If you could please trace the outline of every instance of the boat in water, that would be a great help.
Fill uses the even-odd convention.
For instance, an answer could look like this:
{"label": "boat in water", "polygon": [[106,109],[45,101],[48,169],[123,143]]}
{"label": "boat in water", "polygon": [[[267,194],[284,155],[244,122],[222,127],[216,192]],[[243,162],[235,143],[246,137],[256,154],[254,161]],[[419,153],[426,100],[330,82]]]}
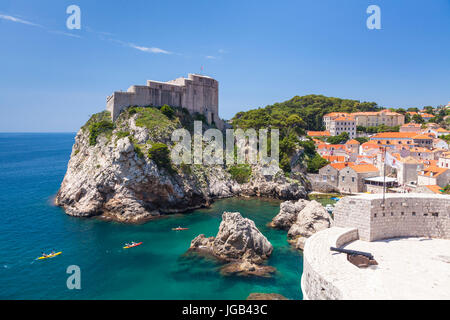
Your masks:
{"label": "boat in water", "polygon": [[189,228],[186,228],[178,227],[176,228],[172,228],[172,231],[180,231],[189,230]]}
{"label": "boat in water", "polygon": [[138,246],[139,246],[144,242],[139,242],[137,243],[133,242],[129,244],[127,243],[123,248],[123,249],[127,249],[132,248]]}
{"label": "boat in water", "polygon": [[325,208],[327,211],[327,212],[331,214],[332,212],[333,214],[334,206],[330,204],[327,204],[325,207]]}
{"label": "boat in water", "polygon": [[52,258],[61,254],[63,252],[57,252],[56,253],[46,254],[42,255],[42,256],[37,258],[37,260],[41,260],[45,259]]}

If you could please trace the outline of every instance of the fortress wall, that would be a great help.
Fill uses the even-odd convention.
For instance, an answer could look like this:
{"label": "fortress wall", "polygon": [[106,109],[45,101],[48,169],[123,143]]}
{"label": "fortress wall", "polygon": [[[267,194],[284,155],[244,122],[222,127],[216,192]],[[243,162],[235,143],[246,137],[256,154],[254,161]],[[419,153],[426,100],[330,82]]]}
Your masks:
{"label": "fortress wall", "polygon": [[113,95],[107,98],[107,110],[111,112],[114,121],[123,109],[129,106],[137,105],[138,106],[161,106],[165,104],[176,107],[184,107],[192,113],[198,112],[205,115],[209,123],[214,121],[219,128],[223,128],[223,124],[218,115],[218,82],[213,78],[191,74],[186,78],[179,78],[167,82],[163,82],[148,80],[146,86],[132,86],[125,92],[114,92]]}
{"label": "fortress wall", "polygon": [[385,206],[383,208],[383,201],[381,193],[376,195],[361,195],[353,197],[347,197],[342,199],[336,204],[334,212],[335,226],[340,227],[353,227],[358,229],[360,239],[366,241],[371,241],[390,238],[411,236],[414,237],[426,237],[450,239],[450,196],[430,194],[386,194]]}
{"label": "fortress wall", "polygon": [[334,283],[334,270],[326,267],[334,264],[330,261],[335,257],[330,254],[329,247],[340,247],[348,243],[358,239],[358,230],[354,228],[338,228],[334,227],[315,234],[306,240],[303,256],[303,271],[301,281],[301,286],[304,300],[330,300],[343,299],[344,297],[339,287],[339,283]]}

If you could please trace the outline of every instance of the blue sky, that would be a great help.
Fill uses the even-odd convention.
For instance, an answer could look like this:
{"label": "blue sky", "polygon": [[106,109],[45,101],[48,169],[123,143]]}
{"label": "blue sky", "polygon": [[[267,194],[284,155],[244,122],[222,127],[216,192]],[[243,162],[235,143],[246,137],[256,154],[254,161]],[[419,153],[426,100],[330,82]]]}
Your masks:
{"label": "blue sky", "polygon": [[[225,0],[158,1],[140,0],[121,1],[55,0],[26,1],[20,0],[1,0],[0,8],[0,132],[76,131],[92,114],[104,110],[106,97],[114,91],[125,90],[132,84],[144,84],[147,79],[164,81],[200,71],[217,79],[220,84],[220,116],[227,119],[232,117],[236,112],[287,100],[296,95],[318,94],[376,102],[385,107],[416,107],[444,104],[450,102],[450,0],[416,1],[345,0],[282,1]],[[67,30],[66,25],[66,7],[76,3],[81,9],[81,30]],[[367,8],[371,3],[381,7],[381,30],[366,29]]]}

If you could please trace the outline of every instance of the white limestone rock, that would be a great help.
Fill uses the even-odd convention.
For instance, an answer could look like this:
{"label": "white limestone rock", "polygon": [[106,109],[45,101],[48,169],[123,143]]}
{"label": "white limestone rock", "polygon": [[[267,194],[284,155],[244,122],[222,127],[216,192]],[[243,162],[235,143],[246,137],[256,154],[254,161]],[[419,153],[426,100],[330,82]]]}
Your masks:
{"label": "white limestone rock", "polygon": [[278,215],[274,217],[272,221],[269,226],[280,229],[287,230],[296,222],[298,214],[303,210],[308,203],[308,200],[301,199],[297,201],[286,201],[280,204],[280,211]]}
{"label": "white limestone rock", "polygon": [[322,230],[329,228],[332,224],[332,220],[329,214],[321,204],[314,200],[308,203],[299,213],[295,222],[290,228],[288,232],[288,238],[294,240],[300,237],[309,237],[315,233]]}
{"label": "white limestone rock", "polygon": [[190,246],[189,251],[212,255],[216,258],[229,263],[221,269],[222,274],[228,275],[232,274],[243,275],[268,276],[276,270],[272,267],[261,264],[268,259],[274,248],[264,235],[258,230],[253,221],[247,218],[243,218],[239,212],[223,212],[222,219],[217,236],[207,238],[202,234],[193,239]]}

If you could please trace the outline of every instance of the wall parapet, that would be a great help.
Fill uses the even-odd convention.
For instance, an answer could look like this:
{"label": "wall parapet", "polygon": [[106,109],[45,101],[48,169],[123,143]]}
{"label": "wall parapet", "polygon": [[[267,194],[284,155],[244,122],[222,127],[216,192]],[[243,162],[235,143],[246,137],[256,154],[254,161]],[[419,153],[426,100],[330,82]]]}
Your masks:
{"label": "wall parapet", "polygon": [[423,194],[387,194],[384,202],[381,194],[352,196],[343,198],[335,205],[334,214],[335,227],[350,227],[358,229],[360,239],[366,241],[371,241],[399,237],[424,237],[450,239],[450,196],[445,195]]}

